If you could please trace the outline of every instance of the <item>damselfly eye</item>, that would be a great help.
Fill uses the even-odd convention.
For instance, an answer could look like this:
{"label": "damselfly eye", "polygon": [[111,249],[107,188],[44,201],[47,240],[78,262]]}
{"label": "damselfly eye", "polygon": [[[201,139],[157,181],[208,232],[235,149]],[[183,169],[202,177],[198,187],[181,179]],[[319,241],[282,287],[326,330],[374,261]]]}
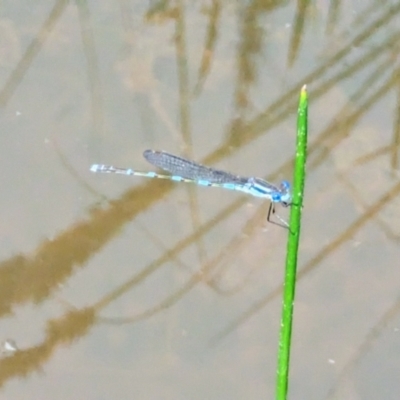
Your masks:
{"label": "damselfly eye", "polygon": [[274,202],[280,202],[281,200],[281,195],[278,193],[274,193],[273,195],[272,193],[271,200]]}
{"label": "damselfly eye", "polygon": [[281,185],[280,185],[282,190],[287,191],[291,188],[289,187],[291,187],[289,182],[285,180],[284,179],[281,183]]}

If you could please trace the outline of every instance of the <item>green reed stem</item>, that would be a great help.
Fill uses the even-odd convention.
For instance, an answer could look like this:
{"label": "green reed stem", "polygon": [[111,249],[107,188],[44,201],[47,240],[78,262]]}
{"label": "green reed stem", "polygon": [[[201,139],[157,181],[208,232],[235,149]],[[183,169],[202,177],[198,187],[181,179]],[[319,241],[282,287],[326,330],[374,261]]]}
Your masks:
{"label": "green reed stem", "polygon": [[295,164],[293,184],[293,202],[291,208],[289,226],[289,237],[287,247],[287,253],[285,275],[283,291],[283,299],[279,345],[276,396],[278,400],[287,400],[291,340],[294,300],[298,252],[300,232],[305,176],[305,168],[307,148],[307,121],[308,99],[305,85],[301,90],[298,110],[297,129],[297,138]]}

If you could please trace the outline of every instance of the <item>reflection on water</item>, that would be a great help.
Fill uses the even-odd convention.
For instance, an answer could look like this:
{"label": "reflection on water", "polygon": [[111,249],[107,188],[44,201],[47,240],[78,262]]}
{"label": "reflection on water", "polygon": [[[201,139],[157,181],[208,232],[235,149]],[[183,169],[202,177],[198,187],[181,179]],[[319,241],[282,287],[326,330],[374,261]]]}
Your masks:
{"label": "reflection on water", "polygon": [[87,398],[124,397],[134,389],[139,398],[273,398],[286,231],[266,224],[269,203],[232,192],[181,186],[168,182],[92,177],[88,167],[95,162],[141,167],[141,152],[147,148],[163,149],[220,169],[236,171],[245,176],[261,176],[272,182],[291,178],[295,137],[295,115],[300,88],[307,82],[310,99],[310,140],[291,374],[293,398],[378,398],[384,381],[386,393],[399,393],[398,378],[384,367],[398,364],[390,334],[398,314],[399,204],[399,24],[400,3],[383,1],[318,3],[273,1],[184,3],[172,2],[72,3],[62,0],[51,4],[5,4],[0,23],[0,45],[2,125],[1,137],[3,182],[1,205],[3,259],[0,266],[0,306],[3,335],[25,344],[21,350],[6,340],[0,362],[0,381],[9,399],[13,377],[24,377],[12,390],[37,392],[69,393],[68,376]]}

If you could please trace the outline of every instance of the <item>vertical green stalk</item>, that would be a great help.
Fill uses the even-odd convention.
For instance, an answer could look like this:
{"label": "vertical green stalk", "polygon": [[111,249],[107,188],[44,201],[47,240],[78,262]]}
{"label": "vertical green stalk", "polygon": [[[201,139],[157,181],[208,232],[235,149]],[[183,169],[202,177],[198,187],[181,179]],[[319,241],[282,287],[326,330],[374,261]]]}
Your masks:
{"label": "vertical green stalk", "polygon": [[301,215],[303,200],[305,176],[306,153],[307,147],[307,120],[308,98],[305,84],[301,90],[298,110],[297,129],[297,139],[293,186],[293,200],[290,214],[289,233],[283,293],[283,299],[281,323],[278,358],[277,383],[276,396],[277,400],[287,400],[289,370],[291,338],[296,275],[301,222]]}

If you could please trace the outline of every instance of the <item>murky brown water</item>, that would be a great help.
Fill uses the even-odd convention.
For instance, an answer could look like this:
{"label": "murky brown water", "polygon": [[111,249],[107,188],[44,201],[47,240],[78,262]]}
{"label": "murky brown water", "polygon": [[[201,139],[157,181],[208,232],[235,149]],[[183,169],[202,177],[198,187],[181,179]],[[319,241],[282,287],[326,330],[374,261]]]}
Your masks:
{"label": "murky brown water", "polygon": [[274,399],[277,343],[287,231],[266,223],[268,202],[233,192],[141,178],[89,173],[91,163],[103,163],[150,170],[141,154],[146,148],[161,149],[239,174],[261,176],[273,182],[292,178],[298,94],[305,82],[309,92],[309,156],[296,304],[290,387],[290,399],[397,399],[400,388],[398,377],[400,220],[399,145],[400,141],[399,2],[317,2],[303,9],[294,2],[223,2],[217,0],[194,4],[187,2],[51,2],[36,4],[16,2],[3,4],[0,24],[1,185],[0,208],[1,231],[0,299],[2,354],[0,360],[1,399]]}

